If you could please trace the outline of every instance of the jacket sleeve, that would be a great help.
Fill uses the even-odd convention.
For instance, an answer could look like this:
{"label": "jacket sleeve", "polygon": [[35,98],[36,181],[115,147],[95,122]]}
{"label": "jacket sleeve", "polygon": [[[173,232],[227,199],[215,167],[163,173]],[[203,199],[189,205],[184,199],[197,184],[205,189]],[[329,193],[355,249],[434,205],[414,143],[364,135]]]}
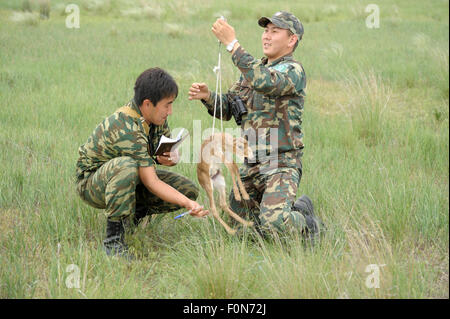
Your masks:
{"label": "jacket sleeve", "polygon": [[302,95],[305,87],[306,77],[303,69],[301,65],[297,63],[290,63],[286,64],[286,68],[282,72],[265,66],[262,61],[254,58],[241,47],[239,47],[234,53],[232,57],[233,62],[240,70],[242,74],[254,90],[260,93],[273,96],[296,95]]}

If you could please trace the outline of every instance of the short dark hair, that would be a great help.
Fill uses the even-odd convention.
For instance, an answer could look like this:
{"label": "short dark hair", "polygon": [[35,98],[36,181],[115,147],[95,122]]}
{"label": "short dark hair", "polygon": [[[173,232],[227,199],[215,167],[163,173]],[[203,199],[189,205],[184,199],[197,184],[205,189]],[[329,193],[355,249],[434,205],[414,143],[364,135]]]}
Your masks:
{"label": "short dark hair", "polygon": [[177,97],[178,93],[178,87],[175,81],[167,72],[160,68],[156,67],[145,70],[142,74],[140,74],[136,81],[134,88],[135,95],[134,96],[135,103],[140,107],[145,99],[149,99],[155,107],[161,99],[174,96]]}

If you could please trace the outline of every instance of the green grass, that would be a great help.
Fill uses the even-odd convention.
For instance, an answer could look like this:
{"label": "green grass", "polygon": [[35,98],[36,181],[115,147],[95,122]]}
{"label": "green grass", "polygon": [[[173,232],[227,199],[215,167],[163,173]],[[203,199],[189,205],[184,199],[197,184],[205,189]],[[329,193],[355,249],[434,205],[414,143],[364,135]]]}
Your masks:
{"label": "green grass", "polygon": [[[51,1],[50,20],[40,20],[38,16],[21,16],[22,1],[7,1],[0,3],[0,247],[0,298],[448,298],[449,248],[449,144],[448,1],[396,1],[380,1],[380,29],[367,29],[364,24],[366,3],[358,1],[315,2],[287,1],[133,1]],[[215,76],[211,69],[217,64],[217,42],[209,29],[215,18],[223,13],[236,30],[240,43],[256,57],[261,57],[260,41],[261,29],[256,22],[259,16],[272,14],[281,9],[292,11],[304,21],[305,37],[295,54],[307,72],[308,84],[303,126],[305,135],[304,170],[299,192],[313,198],[316,210],[328,226],[328,232],[313,249],[294,238],[284,244],[255,240],[250,234],[242,240],[228,236],[219,224],[210,218],[173,220],[174,213],[154,217],[127,239],[138,259],[132,262],[106,256],[102,250],[106,219],[102,212],[85,205],[76,195],[74,179],[78,148],[101,120],[130,99],[136,77],[146,68],[158,66],[168,70],[179,83],[180,92],[169,122],[172,128],[184,127],[193,132],[193,120],[200,120],[202,129],[212,126],[212,120],[199,102],[188,102],[187,91],[193,81],[204,81],[214,88]],[[68,3],[77,3],[81,9],[80,29],[66,29],[64,7]],[[228,88],[240,76],[223,50],[223,87]],[[370,264],[385,265],[380,267],[380,289],[366,288],[366,267]],[[71,263],[80,270],[80,289],[67,288]],[[196,181],[195,164],[183,163],[172,169]],[[224,128],[234,128],[234,121],[224,123]],[[207,203],[205,194],[201,193],[200,202]],[[40,9],[32,2],[34,13]]]}

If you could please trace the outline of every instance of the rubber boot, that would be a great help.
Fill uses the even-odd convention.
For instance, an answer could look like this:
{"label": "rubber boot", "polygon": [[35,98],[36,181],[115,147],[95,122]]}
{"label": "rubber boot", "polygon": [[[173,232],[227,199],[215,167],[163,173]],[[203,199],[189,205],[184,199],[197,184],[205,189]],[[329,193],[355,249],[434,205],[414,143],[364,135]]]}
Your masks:
{"label": "rubber boot", "polygon": [[302,195],[293,205],[293,210],[299,211],[304,216],[307,226],[306,235],[310,234],[309,235],[313,237],[322,231],[325,230],[325,226],[323,222],[314,214],[314,209],[312,201],[307,195]]}
{"label": "rubber boot", "polygon": [[122,220],[116,221],[107,220],[106,238],[103,242],[103,244],[106,254],[110,256],[118,255],[119,256],[125,257],[128,259],[132,259],[128,252],[128,247],[124,241],[124,237],[125,233],[124,224]]}

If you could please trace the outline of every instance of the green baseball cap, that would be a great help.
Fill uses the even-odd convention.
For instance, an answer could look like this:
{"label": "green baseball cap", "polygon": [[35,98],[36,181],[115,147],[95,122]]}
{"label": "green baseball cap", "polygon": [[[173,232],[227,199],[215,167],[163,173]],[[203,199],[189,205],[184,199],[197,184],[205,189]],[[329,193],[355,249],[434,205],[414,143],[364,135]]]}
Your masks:
{"label": "green baseball cap", "polygon": [[304,32],[303,26],[297,17],[290,13],[283,11],[279,11],[274,14],[271,18],[266,17],[262,17],[258,20],[258,24],[262,27],[266,27],[267,23],[272,23],[278,27],[289,30],[297,36],[299,41],[301,40]]}

